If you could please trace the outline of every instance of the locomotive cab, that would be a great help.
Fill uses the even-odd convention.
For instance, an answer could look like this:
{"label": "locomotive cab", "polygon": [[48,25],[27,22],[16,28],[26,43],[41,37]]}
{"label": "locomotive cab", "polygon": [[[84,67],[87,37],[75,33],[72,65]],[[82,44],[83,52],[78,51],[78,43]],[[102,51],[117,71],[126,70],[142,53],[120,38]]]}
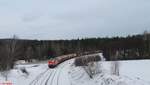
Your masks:
{"label": "locomotive cab", "polygon": [[58,62],[56,59],[52,59],[48,61],[48,66],[49,68],[53,68],[57,66]]}

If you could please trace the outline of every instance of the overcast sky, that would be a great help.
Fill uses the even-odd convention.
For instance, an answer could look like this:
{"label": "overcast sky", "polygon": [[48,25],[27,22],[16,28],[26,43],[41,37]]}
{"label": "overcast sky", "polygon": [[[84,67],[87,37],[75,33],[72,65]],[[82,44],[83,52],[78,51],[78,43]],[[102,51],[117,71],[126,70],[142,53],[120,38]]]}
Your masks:
{"label": "overcast sky", "polygon": [[31,39],[68,39],[79,38],[92,37],[121,36],[125,36],[134,34],[143,33],[144,30],[150,30],[150,0],[0,0],[0,38],[6,38],[10,37],[14,34],[18,35],[20,38]]}

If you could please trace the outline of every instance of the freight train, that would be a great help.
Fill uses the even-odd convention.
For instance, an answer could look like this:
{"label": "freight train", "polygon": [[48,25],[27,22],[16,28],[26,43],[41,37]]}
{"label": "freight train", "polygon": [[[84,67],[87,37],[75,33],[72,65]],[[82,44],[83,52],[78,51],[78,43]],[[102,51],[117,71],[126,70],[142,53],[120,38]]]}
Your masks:
{"label": "freight train", "polygon": [[77,57],[77,54],[76,53],[72,53],[72,54],[65,55],[54,58],[49,60],[48,63],[49,68],[53,68],[57,66],[59,64],[63,62],[72,58]]}
{"label": "freight train", "polygon": [[76,53],[69,54],[67,55],[63,55],[49,60],[48,63],[48,67],[50,68],[54,68],[61,63],[65,61],[73,58],[78,57],[85,55],[96,53],[100,53],[102,51],[92,51],[88,52]]}

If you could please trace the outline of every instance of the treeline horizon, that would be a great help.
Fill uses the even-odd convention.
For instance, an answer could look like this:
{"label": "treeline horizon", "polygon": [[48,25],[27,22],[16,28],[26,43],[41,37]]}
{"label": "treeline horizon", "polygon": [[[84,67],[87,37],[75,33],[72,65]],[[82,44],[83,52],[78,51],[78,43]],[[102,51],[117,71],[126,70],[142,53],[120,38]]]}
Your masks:
{"label": "treeline horizon", "polygon": [[7,63],[11,61],[13,61],[12,63],[15,61],[19,60],[23,60],[30,61],[33,59],[40,60],[45,60],[56,57],[62,55],[73,53],[78,53],[82,52],[91,51],[101,50],[106,60],[122,60],[141,59],[150,59],[150,36],[149,32],[144,34],[130,35],[126,37],[114,37],[94,38],[85,38],[81,39],[61,40],[31,40],[19,39],[19,37],[15,35],[10,39],[0,39],[0,64]]}

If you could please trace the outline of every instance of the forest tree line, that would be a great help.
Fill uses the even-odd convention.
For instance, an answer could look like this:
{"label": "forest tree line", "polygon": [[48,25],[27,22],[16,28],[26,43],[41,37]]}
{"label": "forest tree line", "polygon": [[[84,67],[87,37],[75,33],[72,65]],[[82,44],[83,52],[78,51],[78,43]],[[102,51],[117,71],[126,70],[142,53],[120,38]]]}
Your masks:
{"label": "forest tree line", "polygon": [[[45,60],[56,57],[62,55],[72,53],[77,53],[81,52],[97,50],[101,50],[103,53],[104,57],[108,60],[118,60],[139,59],[150,59],[150,35],[149,33],[146,33],[142,34],[124,37],[117,37],[107,38],[109,37],[101,38],[86,38],[82,39],[62,40],[28,40],[20,39],[18,36],[14,35],[12,39],[0,39],[0,65],[1,69],[8,67],[8,69],[12,67],[14,63],[14,61],[21,60],[32,61],[32,59],[41,60]],[[6,63],[10,63],[7,67],[7,64]]]}

